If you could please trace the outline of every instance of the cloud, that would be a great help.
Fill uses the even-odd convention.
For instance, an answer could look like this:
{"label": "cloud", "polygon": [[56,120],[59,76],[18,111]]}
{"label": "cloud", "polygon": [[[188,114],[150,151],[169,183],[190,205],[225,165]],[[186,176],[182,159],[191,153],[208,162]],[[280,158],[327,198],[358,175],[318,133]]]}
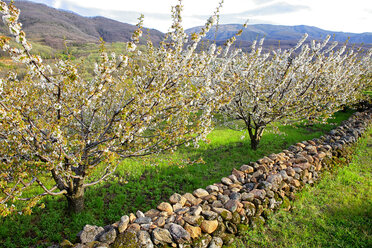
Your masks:
{"label": "cloud", "polygon": [[[260,24],[258,23],[267,24],[276,24],[275,22],[271,21],[269,17],[275,15],[285,14],[299,11],[304,10],[309,10],[310,8],[306,6],[302,5],[293,5],[283,2],[273,3],[268,5],[237,13],[225,14],[220,15],[220,23],[225,24],[232,24],[232,23],[236,24],[240,23],[240,24],[244,23],[248,20],[248,24]],[[201,20],[206,20],[209,16],[204,15],[202,16],[192,16]],[[263,0],[270,3],[273,0]],[[260,0],[255,0],[258,1]]]}
{"label": "cloud", "polygon": [[258,5],[264,4],[270,2],[275,1],[273,0],[253,0],[254,3]]}
{"label": "cloud", "polygon": [[258,16],[264,16],[269,15],[282,14],[300,11],[301,10],[309,10],[311,9],[307,6],[303,5],[294,5],[283,2],[280,2],[262,7],[256,8],[252,10],[245,11],[239,14],[239,15]]}

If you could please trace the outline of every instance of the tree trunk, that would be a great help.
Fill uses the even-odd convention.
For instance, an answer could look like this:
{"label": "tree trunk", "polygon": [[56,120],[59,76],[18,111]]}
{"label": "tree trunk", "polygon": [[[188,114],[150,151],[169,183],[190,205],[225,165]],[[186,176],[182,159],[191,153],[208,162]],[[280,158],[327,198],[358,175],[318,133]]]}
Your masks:
{"label": "tree trunk", "polygon": [[252,150],[257,150],[260,140],[261,139],[256,139],[252,138],[254,139],[251,138],[251,146]]}
{"label": "tree trunk", "polygon": [[78,213],[83,211],[84,209],[84,188],[81,187],[81,189],[75,190],[77,191],[71,194],[65,194],[68,204],[68,209],[69,213]]}
{"label": "tree trunk", "polygon": [[265,128],[265,126],[261,126],[254,128],[253,129],[251,125],[249,128],[248,126],[248,132],[250,137],[251,145],[252,150],[257,150],[259,144],[264,130]]}

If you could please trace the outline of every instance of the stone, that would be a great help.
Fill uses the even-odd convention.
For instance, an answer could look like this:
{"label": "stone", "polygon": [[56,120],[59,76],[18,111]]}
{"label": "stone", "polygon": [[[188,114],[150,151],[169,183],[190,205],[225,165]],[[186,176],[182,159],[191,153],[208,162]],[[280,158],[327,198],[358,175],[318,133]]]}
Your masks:
{"label": "stone", "polygon": [[111,228],[111,229],[100,236],[99,241],[102,242],[109,244],[112,244],[115,240],[117,236],[116,230],[113,228]]}
{"label": "stone", "polygon": [[138,218],[133,222],[139,224],[141,225],[142,224],[150,224],[152,221],[153,220],[149,217],[144,217],[146,216]]}
{"label": "stone", "polygon": [[232,192],[230,195],[230,199],[233,200],[237,200],[238,202],[241,198],[241,194],[236,192]]}
{"label": "stone", "polygon": [[140,230],[141,226],[139,224],[135,223],[131,224],[130,224],[127,229],[128,232],[136,232]]}
{"label": "stone", "polygon": [[169,200],[172,204],[176,204],[177,203],[181,205],[182,206],[184,206],[187,200],[186,199],[186,198],[177,193],[173,194],[169,199]]}
{"label": "stone", "polygon": [[199,227],[190,225],[186,223],[185,226],[185,230],[190,234],[191,238],[195,239],[200,237],[201,235],[201,228]]}
{"label": "stone", "polygon": [[58,245],[62,248],[70,248],[74,246],[74,244],[69,241],[70,240],[65,239]]}
{"label": "stone", "polygon": [[132,247],[139,247],[137,236],[135,232],[131,232],[127,231],[118,235],[114,242],[111,246],[113,248]]}
{"label": "stone", "polygon": [[190,209],[190,214],[195,215],[193,216],[198,216],[200,215],[202,211],[202,207],[200,206],[195,206]]}
{"label": "stone", "polygon": [[201,213],[205,218],[207,220],[215,220],[218,216],[218,214],[216,212],[212,211],[202,211],[202,213]]}
{"label": "stone", "polygon": [[138,242],[141,246],[141,248],[153,248],[154,246],[154,245],[151,239],[150,234],[146,231],[141,231],[137,233],[138,241]]}
{"label": "stone", "polygon": [[161,211],[154,209],[152,209],[150,210],[146,212],[145,211],[145,216],[148,217],[153,218],[158,216],[160,212]]}
{"label": "stone", "polygon": [[175,212],[180,209],[182,209],[183,205],[179,203],[175,203],[173,206],[173,211]]}
{"label": "stone", "polygon": [[248,202],[244,201],[243,203],[246,215],[249,217],[250,217],[254,216],[256,212],[256,208],[254,204],[252,202]]}
{"label": "stone", "polygon": [[153,230],[152,235],[154,242],[156,245],[161,244],[163,245],[168,244],[173,242],[172,237],[170,233],[167,229],[159,228],[157,228]]}
{"label": "stone", "polygon": [[198,204],[197,202],[197,198],[195,198],[195,196],[190,193],[186,193],[182,196],[192,205],[196,205]]}
{"label": "stone", "polygon": [[238,230],[236,225],[233,223],[229,221],[227,221],[225,222],[226,228],[226,230],[232,234],[236,234]]}
{"label": "stone", "polygon": [[188,212],[189,212],[190,208],[186,207],[185,208],[181,208],[176,210],[175,213],[179,215],[182,215]]}
{"label": "stone", "polygon": [[128,216],[127,215],[123,215],[125,216],[122,216],[119,223],[118,228],[119,233],[122,233],[127,229],[129,222],[130,221]]}
{"label": "stone", "polygon": [[193,242],[193,248],[207,248],[212,239],[212,237],[211,236],[207,234],[203,234],[201,237]]}
{"label": "stone", "polygon": [[231,221],[235,224],[239,224],[241,220],[241,218],[238,212],[234,212],[233,215],[233,217]]}
{"label": "stone", "polygon": [[300,184],[299,180],[295,179],[292,181],[292,185],[296,187],[297,188],[299,188],[301,186],[301,182]]}
{"label": "stone", "polygon": [[232,218],[232,213],[228,210],[224,208],[213,208],[213,211],[217,213],[225,220],[231,220]]}
{"label": "stone", "polygon": [[218,237],[213,237],[208,247],[209,248],[222,248],[223,244],[223,242],[222,238]]}
{"label": "stone", "polygon": [[231,199],[226,195],[222,194],[221,194],[217,196],[218,200],[220,200],[222,204],[224,204]]}
{"label": "stone", "polygon": [[132,223],[136,220],[136,216],[132,213],[130,213],[129,216],[130,223]]}
{"label": "stone", "polygon": [[242,192],[241,199],[244,201],[253,201],[254,197],[255,197],[254,194],[245,192],[243,194]]}
{"label": "stone", "polygon": [[232,175],[234,175],[237,179],[239,182],[244,183],[245,175],[245,173],[241,171],[234,168],[232,171]]}
{"label": "stone", "polygon": [[220,208],[224,206],[223,205],[221,201],[220,200],[216,200],[212,203],[212,207],[216,208]]}
{"label": "stone", "polygon": [[237,211],[239,206],[239,202],[235,200],[229,200],[224,206],[226,209],[233,213],[233,212]]}
{"label": "stone", "polygon": [[200,189],[196,189],[193,193],[194,196],[200,198],[202,198],[208,196],[209,194],[207,190],[199,188]]}
{"label": "stone", "polygon": [[173,209],[171,204],[167,202],[163,202],[161,203],[157,206],[157,210],[158,209],[161,211],[167,212],[169,216],[170,215],[173,213]]}
{"label": "stone", "polygon": [[163,227],[165,225],[165,221],[166,221],[165,217],[161,217],[157,218],[154,222],[154,224],[158,226],[159,227]]}
{"label": "stone", "polygon": [[206,187],[206,190],[210,193],[214,192],[218,192],[219,190],[220,189],[216,186],[214,185],[210,185]]}
{"label": "stone", "polygon": [[221,237],[223,241],[223,244],[227,246],[233,243],[235,239],[235,235],[233,234],[227,234]]}
{"label": "stone", "polygon": [[292,167],[288,167],[286,171],[288,176],[293,177],[295,174],[296,173]]}
{"label": "stone", "polygon": [[273,191],[274,190],[280,189],[279,188],[281,183],[283,179],[282,178],[281,174],[271,174],[273,175],[269,175],[266,180],[267,182],[271,183]]}
{"label": "stone", "polygon": [[176,224],[170,224],[169,231],[174,240],[179,244],[182,244],[186,242],[190,241],[191,237],[189,233],[181,226]]}
{"label": "stone", "polygon": [[232,180],[226,177],[223,177],[221,180],[222,183],[228,186],[233,184]]}
{"label": "stone", "polygon": [[82,231],[79,236],[80,240],[82,244],[86,244],[96,240],[104,231],[104,228],[102,227],[95,226],[89,225],[85,225]]}
{"label": "stone", "polygon": [[266,194],[265,190],[261,189],[255,189],[250,192],[251,193],[255,196],[254,197],[260,200],[263,200],[265,198]]}
{"label": "stone", "polygon": [[250,174],[254,172],[254,168],[252,166],[248,165],[242,165],[240,168],[240,170],[248,174]]}
{"label": "stone", "polygon": [[188,215],[183,217],[183,220],[191,225],[195,225],[199,226],[200,225],[202,220],[203,220],[205,219],[201,216],[198,216]]}
{"label": "stone", "polygon": [[139,210],[136,212],[136,217],[139,218],[144,218],[145,216],[145,214]]}
{"label": "stone", "polygon": [[308,151],[309,154],[314,155],[317,153],[317,150],[315,146],[309,145],[310,146],[306,146],[304,149]]}
{"label": "stone", "polygon": [[213,233],[217,228],[218,226],[218,221],[216,220],[205,220],[203,221],[202,221],[201,225],[201,229],[205,232],[209,234]]}

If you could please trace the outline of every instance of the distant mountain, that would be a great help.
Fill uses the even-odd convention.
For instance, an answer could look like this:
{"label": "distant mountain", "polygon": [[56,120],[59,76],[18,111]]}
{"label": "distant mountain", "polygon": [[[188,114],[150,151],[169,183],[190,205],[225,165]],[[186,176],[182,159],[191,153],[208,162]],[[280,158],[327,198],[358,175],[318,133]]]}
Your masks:
{"label": "distant mountain", "polygon": [[[127,24],[106,18],[102,17],[84,17],[74,13],[62,10],[58,10],[45,5],[26,1],[16,1],[15,5],[21,10],[20,21],[23,25],[23,29],[31,40],[42,43],[55,48],[63,48],[65,40],[69,43],[88,43],[92,42],[97,43],[101,36],[105,42],[115,42],[119,41],[124,42],[129,41],[132,34],[136,27],[135,25]],[[152,29],[144,29],[144,37],[148,34],[154,43],[158,43],[163,38],[164,34],[159,31]],[[8,34],[4,25],[0,25],[0,33]]]}
{"label": "distant mountain", "polygon": [[[63,48],[65,41],[70,44],[98,43],[101,36],[105,42],[114,42],[118,41],[123,42],[129,41],[132,34],[136,27],[134,25],[123,23],[103,17],[84,17],[72,12],[52,8],[45,5],[27,1],[16,1],[15,4],[21,11],[20,20],[26,33],[30,40],[44,44],[56,48]],[[309,33],[308,41],[313,39],[317,40],[325,38],[327,34],[334,35],[335,40],[343,42],[350,37],[350,43],[367,44],[363,47],[372,47],[372,33],[365,33],[359,34],[328,31],[314,27],[301,25],[299,26],[291,26],[260,24],[255,25],[249,25],[238,39],[235,45],[248,50],[253,40],[265,37],[264,49],[267,50],[273,47],[277,47],[286,48],[294,46],[304,33]],[[225,41],[233,36],[236,32],[242,28],[242,24],[228,24],[224,25],[219,25],[216,33],[216,28],[214,28],[207,34],[206,39],[213,41],[216,40],[217,45],[222,45]],[[145,37],[149,36],[153,43],[158,44],[164,37],[163,33],[154,29],[144,29]],[[200,31],[201,27],[196,27],[185,30],[189,34]],[[8,34],[4,25],[0,23],[0,34]]]}
{"label": "distant mountain", "polygon": [[[328,34],[334,36],[334,40],[341,42],[345,42],[350,37],[349,43],[368,44],[372,44],[372,33],[360,33],[362,34],[351,33],[337,32],[320,29],[320,28],[302,25],[296,26],[273,25],[267,24],[257,24],[255,25],[248,25],[248,27],[244,29],[242,35],[237,38],[237,45],[244,47],[246,47],[251,44],[254,40],[258,39],[265,38],[264,47],[273,46],[278,46],[279,42],[281,47],[284,48],[295,45],[300,38],[306,33],[309,35],[307,41],[324,39]],[[244,27],[240,24],[228,24],[224,25],[218,25],[217,32],[215,27],[210,30],[205,38],[212,41],[216,40],[220,44],[234,35]],[[200,31],[201,27],[196,27],[185,30],[189,34]]]}

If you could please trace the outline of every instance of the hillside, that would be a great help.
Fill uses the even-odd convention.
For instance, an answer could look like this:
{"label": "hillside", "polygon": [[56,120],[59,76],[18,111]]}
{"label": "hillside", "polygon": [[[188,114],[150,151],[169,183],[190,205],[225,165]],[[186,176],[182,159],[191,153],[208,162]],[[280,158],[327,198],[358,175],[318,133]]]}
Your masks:
{"label": "hillside", "polygon": [[[250,25],[245,29],[243,31],[241,36],[237,38],[237,41],[236,45],[245,48],[249,47],[255,39],[265,38],[264,48],[268,49],[270,47],[278,47],[280,42],[280,48],[287,48],[296,44],[299,39],[307,32],[309,36],[307,40],[317,40],[325,38],[329,34],[333,36],[333,39],[341,43],[345,42],[349,38],[350,45],[355,43],[360,44],[365,44],[363,47],[369,47],[371,46],[366,44],[372,44],[372,33],[363,33],[359,34],[353,33],[336,32],[303,25],[295,26],[273,25],[267,24],[258,24],[254,25]],[[225,40],[230,38],[243,28],[241,24],[226,24],[224,25],[219,25],[216,33],[216,27],[212,28],[205,38],[208,40],[216,40],[218,44],[222,44]],[[196,27],[185,30],[189,34],[200,31],[201,27]]]}
{"label": "hillside", "polygon": [[[84,17],[74,13],[66,11],[54,9],[45,5],[26,1],[16,1],[15,4],[21,11],[20,20],[26,33],[31,40],[56,48],[63,48],[65,39],[68,44],[75,43],[79,44],[88,43],[98,43],[101,36],[105,42],[114,42],[118,41],[123,42],[129,41],[132,33],[136,29],[136,25],[127,24],[106,18],[102,17]],[[158,43],[163,37],[162,33],[153,29],[145,29],[144,34],[148,34],[154,43]],[[4,24],[0,25],[0,32],[7,34]]]}
{"label": "hillside", "polygon": [[[64,48],[65,41],[69,44],[75,44],[98,43],[101,36],[105,42],[128,42],[136,26],[124,23],[103,17],[84,17],[72,12],[52,8],[45,5],[26,1],[16,1],[16,6],[21,9],[20,20],[23,24],[24,29],[28,36],[32,41],[59,49]],[[280,48],[287,48],[295,45],[305,32],[309,34],[308,41],[312,39],[318,40],[324,38],[328,34],[334,35],[334,39],[340,42],[345,42],[350,36],[350,43],[365,44],[364,48],[371,47],[372,41],[372,33],[364,33],[360,34],[329,31],[309,26],[291,26],[260,24],[255,25],[249,25],[238,39],[235,45],[247,50],[251,45],[252,41],[258,38],[265,37],[264,50],[278,47],[280,42]],[[213,28],[206,36],[207,40],[216,40],[217,44],[222,45],[225,40],[233,36],[238,30],[242,28],[242,24],[227,24],[225,25],[219,25],[216,33],[216,28]],[[156,45],[165,37],[163,33],[154,29],[144,29],[144,38],[148,35]],[[201,27],[195,27],[185,30],[189,34],[200,31]],[[0,26],[0,34],[8,34],[3,23]]]}

